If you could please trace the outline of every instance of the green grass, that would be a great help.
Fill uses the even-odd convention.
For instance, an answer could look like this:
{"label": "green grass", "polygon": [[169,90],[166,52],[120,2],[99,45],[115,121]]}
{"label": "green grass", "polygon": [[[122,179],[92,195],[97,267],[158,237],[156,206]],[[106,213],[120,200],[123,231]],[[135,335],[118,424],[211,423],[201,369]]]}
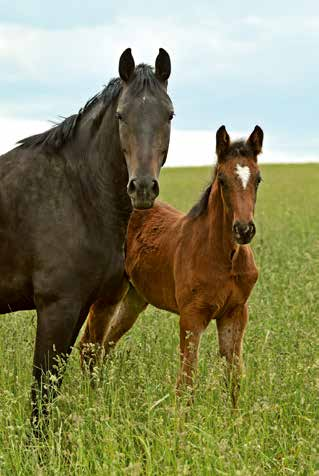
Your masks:
{"label": "green grass", "polygon": [[[244,343],[246,368],[238,411],[232,413],[229,398],[223,386],[222,365],[218,359],[215,326],[212,322],[202,341],[199,372],[195,403],[191,409],[175,404],[174,388],[178,365],[178,317],[151,308],[143,314],[131,332],[121,341],[103,374],[103,380],[95,391],[80,371],[78,353],[74,352],[69,364],[60,396],[53,409],[47,440],[38,441],[30,437],[29,416],[29,398],[33,344],[36,320],[35,313],[18,313],[0,318],[0,475],[294,475],[319,475],[318,413],[319,367],[318,343],[319,289],[319,165],[267,165],[262,168],[264,182],[260,188],[256,212],[257,235],[253,245],[261,275],[250,299],[250,321]],[[184,210],[191,206],[211,176],[211,171],[206,168],[192,169],[168,169],[163,171],[161,179],[162,198]]]}

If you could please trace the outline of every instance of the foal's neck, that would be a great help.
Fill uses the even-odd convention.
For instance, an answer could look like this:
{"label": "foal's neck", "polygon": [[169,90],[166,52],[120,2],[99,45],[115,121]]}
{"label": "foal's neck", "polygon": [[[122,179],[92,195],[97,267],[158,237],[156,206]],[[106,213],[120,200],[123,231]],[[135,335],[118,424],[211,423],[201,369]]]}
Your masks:
{"label": "foal's neck", "polygon": [[212,186],[208,204],[208,210],[206,216],[207,224],[209,232],[209,242],[212,247],[212,251],[216,251],[220,256],[224,256],[225,260],[230,262],[240,246],[234,242],[232,230],[232,218],[229,212],[225,207],[221,194],[220,186],[215,182]]}

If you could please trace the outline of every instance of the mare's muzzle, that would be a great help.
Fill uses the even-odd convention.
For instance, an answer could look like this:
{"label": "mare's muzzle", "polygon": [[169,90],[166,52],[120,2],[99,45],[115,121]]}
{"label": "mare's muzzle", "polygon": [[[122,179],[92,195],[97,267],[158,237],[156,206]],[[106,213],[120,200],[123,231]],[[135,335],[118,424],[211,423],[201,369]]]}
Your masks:
{"label": "mare's muzzle", "polygon": [[155,177],[147,176],[143,176],[141,177],[134,177],[130,179],[128,185],[127,190],[128,194],[131,199],[133,207],[139,209],[146,209],[152,207],[156,198],[159,194],[159,185],[158,181]]}
{"label": "mare's muzzle", "polygon": [[243,223],[239,221],[236,221],[233,225],[233,231],[235,239],[238,244],[242,245],[250,243],[256,232],[256,228],[253,222],[251,221],[248,223]]}

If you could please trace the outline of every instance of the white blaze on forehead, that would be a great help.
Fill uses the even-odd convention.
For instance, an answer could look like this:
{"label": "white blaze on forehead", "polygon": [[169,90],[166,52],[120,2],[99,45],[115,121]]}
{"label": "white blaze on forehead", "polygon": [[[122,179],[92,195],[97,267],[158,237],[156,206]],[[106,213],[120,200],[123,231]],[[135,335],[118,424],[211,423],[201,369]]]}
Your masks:
{"label": "white blaze on forehead", "polygon": [[248,166],[242,166],[239,164],[237,164],[236,167],[236,172],[239,178],[241,179],[242,183],[244,189],[246,189],[250,176],[251,175],[250,170]]}

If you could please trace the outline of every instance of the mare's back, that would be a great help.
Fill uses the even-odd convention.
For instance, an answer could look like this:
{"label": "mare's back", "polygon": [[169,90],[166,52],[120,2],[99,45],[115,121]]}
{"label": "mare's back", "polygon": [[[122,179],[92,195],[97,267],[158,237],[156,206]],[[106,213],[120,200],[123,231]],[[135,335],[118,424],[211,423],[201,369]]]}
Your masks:
{"label": "mare's back", "polygon": [[65,169],[65,164],[62,158],[49,152],[45,152],[39,147],[17,147],[0,157],[0,224],[11,222],[17,226],[22,223],[28,222],[28,229],[31,225],[31,216],[36,214],[39,219],[39,212],[35,211],[43,209],[43,213],[49,219],[49,213],[57,207],[57,197],[63,193],[64,188],[67,192],[67,186],[64,169]]}
{"label": "mare's back", "polygon": [[0,248],[0,270],[12,270],[16,275],[19,269],[23,270],[24,275],[30,275],[35,262],[35,256],[48,260],[49,256],[56,257],[55,249],[59,243],[63,243],[63,248],[74,247],[74,229],[80,234],[80,219],[75,207],[76,203],[72,196],[72,182],[65,172],[66,165],[61,156],[48,152],[44,152],[41,147],[18,147],[0,157],[0,231],[1,235]]}

